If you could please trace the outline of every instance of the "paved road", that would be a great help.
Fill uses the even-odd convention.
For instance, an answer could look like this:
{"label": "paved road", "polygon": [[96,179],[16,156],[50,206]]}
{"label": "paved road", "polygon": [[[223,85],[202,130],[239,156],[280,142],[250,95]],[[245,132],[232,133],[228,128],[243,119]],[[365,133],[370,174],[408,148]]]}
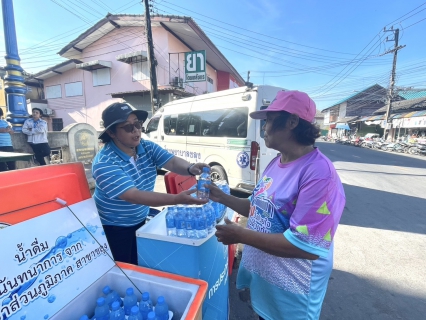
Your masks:
{"label": "paved road", "polygon": [[316,145],[332,160],[343,182],[347,199],[344,213],[335,238],[335,262],[321,316],[321,320],[336,319],[354,320],[363,319],[425,319],[426,306],[426,161],[421,158],[407,157],[402,155],[329,143],[321,142]]}

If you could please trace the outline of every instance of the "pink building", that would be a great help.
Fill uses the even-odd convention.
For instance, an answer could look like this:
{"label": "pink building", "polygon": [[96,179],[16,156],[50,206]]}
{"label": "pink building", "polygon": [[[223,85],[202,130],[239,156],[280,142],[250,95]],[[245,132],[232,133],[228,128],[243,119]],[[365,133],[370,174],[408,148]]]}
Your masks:
{"label": "pink building", "polygon": [[[35,74],[34,78],[44,80],[45,101],[34,101],[34,106],[43,107],[50,113],[49,122],[50,130],[58,130],[72,123],[88,123],[101,131],[101,112],[111,103],[124,100],[137,108],[151,112],[149,67],[147,59],[147,47],[143,15],[108,15],[60,50],[59,55],[69,60]],[[191,17],[165,16],[152,16],[151,20],[155,57],[157,61],[157,80],[159,93],[162,105],[174,99],[237,87],[245,84],[243,79],[225,57],[209,39]],[[184,82],[184,66],[185,52],[206,50],[207,82]]]}

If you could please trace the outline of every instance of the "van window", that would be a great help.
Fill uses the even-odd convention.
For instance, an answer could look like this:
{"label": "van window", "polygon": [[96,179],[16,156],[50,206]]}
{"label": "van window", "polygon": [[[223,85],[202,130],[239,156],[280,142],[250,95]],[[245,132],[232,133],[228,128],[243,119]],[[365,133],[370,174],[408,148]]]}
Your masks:
{"label": "van window", "polygon": [[167,135],[185,135],[187,134],[189,114],[181,114],[177,115],[168,115],[164,117],[163,123],[164,129],[164,133]]}
{"label": "van window", "polygon": [[191,114],[191,118],[189,122],[188,135],[194,135],[214,137],[247,137],[247,132],[248,108],[244,107],[239,108],[195,112]]}
{"label": "van window", "polygon": [[[264,133],[263,129],[262,129],[265,124],[266,121],[265,120],[261,120],[260,125],[260,134],[261,138],[264,138]],[[262,106],[261,105],[260,110],[263,110],[267,108],[269,106]]]}
{"label": "van window", "polygon": [[156,117],[151,119],[147,126],[146,133],[153,132],[153,131],[157,131],[159,122],[160,121],[160,117]]}

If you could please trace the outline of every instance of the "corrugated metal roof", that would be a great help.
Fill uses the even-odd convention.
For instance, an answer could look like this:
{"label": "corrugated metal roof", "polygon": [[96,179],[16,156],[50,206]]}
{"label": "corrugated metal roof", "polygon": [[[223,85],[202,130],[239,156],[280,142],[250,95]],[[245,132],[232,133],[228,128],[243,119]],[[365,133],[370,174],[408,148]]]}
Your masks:
{"label": "corrugated metal roof", "polygon": [[340,104],[358,95],[362,94],[366,91],[376,86],[381,86],[377,84],[374,84],[361,91],[356,92],[353,94],[332,104],[331,106],[327,107],[326,108],[322,110],[322,112],[330,108]]}
{"label": "corrugated metal roof", "polygon": [[419,98],[426,97],[426,90],[422,91],[410,91],[398,92],[398,95],[402,97],[407,100],[415,99]]}

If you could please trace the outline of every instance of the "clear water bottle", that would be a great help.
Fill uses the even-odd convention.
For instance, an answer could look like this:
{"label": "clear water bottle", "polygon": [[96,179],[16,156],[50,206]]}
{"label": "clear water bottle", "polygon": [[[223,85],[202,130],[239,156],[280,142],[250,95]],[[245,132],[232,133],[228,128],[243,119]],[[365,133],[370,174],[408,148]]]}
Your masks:
{"label": "clear water bottle", "polygon": [[109,320],[110,312],[108,304],[106,302],[105,298],[101,297],[97,299],[97,305],[95,309],[95,319],[98,320]]}
{"label": "clear water bottle", "polygon": [[105,286],[103,289],[103,294],[104,292],[106,302],[110,309],[112,308],[112,304],[114,301],[118,301],[120,304],[121,307],[123,304],[122,300],[116,291],[112,290],[109,286]]}
{"label": "clear water bottle", "polygon": [[195,206],[187,206],[186,209],[185,218],[186,234],[187,238],[196,238],[195,221]]}
{"label": "clear water bottle", "polygon": [[158,320],[158,318],[156,316],[155,312],[149,312],[147,316],[147,319],[150,320]]}
{"label": "clear water bottle", "polygon": [[135,305],[131,309],[130,315],[127,320],[144,320],[142,315],[140,311],[139,312],[139,307]]}
{"label": "clear water bottle", "polygon": [[114,301],[112,304],[112,309],[110,315],[109,320],[124,320],[125,318],[125,313],[123,309],[121,307],[119,302],[118,301]]}
{"label": "clear water bottle", "polygon": [[195,213],[195,220],[196,238],[200,239],[205,238],[206,238],[208,234],[207,225],[207,217],[203,210],[203,206],[196,206]]}
{"label": "clear water bottle", "polygon": [[143,319],[144,320],[146,320],[148,317],[148,313],[152,312],[153,310],[153,304],[149,297],[149,293],[148,292],[144,292],[142,295],[142,299],[139,304],[139,309],[142,315]]}
{"label": "clear water bottle", "polygon": [[126,290],[126,294],[124,298],[123,303],[125,315],[130,315],[130,311],[133,306],[137,305],[137,298],[134,292],[133,288],[129,288]]}
{"label": "clear water bottle", "polygon": [[211,182],[210,172],[210,168],[206,167],[203,167],[203,171],[199,178],[197,185],[197,195],[198,199],[208,200],[209,198],[209,189],[203,186],[206,184],[210,184]]}
{"label": "clear water bottle", "polygon": [[166,217],[166,221],[167,235],[170,236],[176,236],[175,214],[175,207],[169,207],[167,210]]}
{"label": "clear water bottle", "polygon": [[186,237],[186,233],[185,216],[185,207],[184,207],[180,205],[178,207],[177,205],[177,210],[175,215],[175,219],[176,233],[178,237]]}
{"label": "clear water bottle", "polygon": [[216,218],[214,210],[211,204],[209,203],[208,203],[203,206],[203,210],[205,213],[207,217],[207,229],[209,234],[214,232],[214,231],[216,224]]}
{"label": "clear water bottle", "polygon": [[168,306],[163,296],[159,296],[157,300],[157,303],[155,307],[155,313],[157,320],[168,320],[169,317],[168,312]]}
{"label": "clear water bottle", "polygon": [[89,317],[86,315],[82,315],[84,316],[81,316],[79,320],[89,320]]}

